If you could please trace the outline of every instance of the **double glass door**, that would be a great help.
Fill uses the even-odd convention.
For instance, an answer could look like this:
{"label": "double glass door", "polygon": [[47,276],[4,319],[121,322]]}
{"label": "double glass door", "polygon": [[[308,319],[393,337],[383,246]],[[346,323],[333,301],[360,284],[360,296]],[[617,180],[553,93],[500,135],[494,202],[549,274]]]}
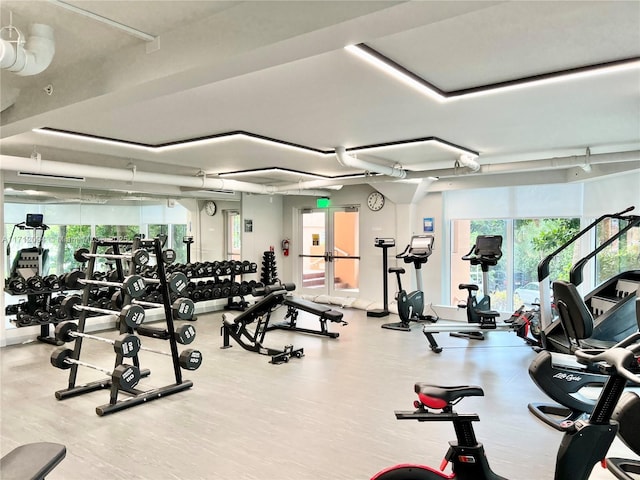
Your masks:
{"label": "double glass door", "polygon": [[302,247],[300,276],[298,283],[304,293],[346,296],[351,296],[359,290],[359,211],[357,207],[332,207],[324,209],[311,209],[302,211],[300,224],[301,228],[300,236]]}

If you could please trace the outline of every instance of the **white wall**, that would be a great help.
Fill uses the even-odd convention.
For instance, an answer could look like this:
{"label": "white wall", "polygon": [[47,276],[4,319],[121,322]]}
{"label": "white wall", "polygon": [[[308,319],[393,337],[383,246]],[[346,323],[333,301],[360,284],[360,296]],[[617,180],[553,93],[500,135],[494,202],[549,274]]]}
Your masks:
{"label": "white wall", "polygon": [[[259,280],[261,269],[261,261],[264,252],[273,246],[276,253],[276,262],[278,274],[282,281],[291,281],[282,277],[285,260],[280,249],[280,243],[283,238],[283,197],[279,195],[261,195],[245,193],[242,197],[242,259],[258,263],[258,274],[255,279]],[[252,220],[252,232],[246,232],[244,226],[246,220]]]}

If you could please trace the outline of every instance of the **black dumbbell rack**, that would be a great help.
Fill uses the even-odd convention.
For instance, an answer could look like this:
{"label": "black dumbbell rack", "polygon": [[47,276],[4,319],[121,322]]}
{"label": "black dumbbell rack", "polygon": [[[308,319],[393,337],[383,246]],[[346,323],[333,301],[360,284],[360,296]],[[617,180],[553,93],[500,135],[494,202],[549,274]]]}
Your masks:
{"label": "black dumbbell rack", "polygon": [[275,258],[275,252],[271,251],[265,251],[263,254],[261,280],[265,286],[272,285],[278,282],[276,261]]}
{"label": "black dumbbell rack", "polygon": [[244,310],[249,304],[244,300],[244,296],[249,295],[254,287],[262,286],[256,282],[243,280],[244,276],[257,273],[257,264],[249,261],[230,260],[226,261],[206,261],[189,264],[173,264],[167,269],[173,272],[183,272],[189,280],[188,295],[195,302],[210,300],[227,299],[224,309]]}
{"label": "black dumbbell rack", "polygon": [[[171,297],[164,267],[163,260],[158,260],[157,265],[158,277],[166,322],[166,338],[169,342],[175,378],[175,383],[145,391],[135,387],[125,390],[111,378],[104,379],[86,384],[76,385],[78,365],[74,363],[70,368],[68,388],[55,392],[56,399],[60,400],[106,388],[110,388],[110,398],[107,404],[96,407],[96,413],[101,416],[170,395],[191,388],[194,382],[183,380],[173,320]],[[156,259],[162,259],[162,245],[158,239],[147,240],[136,238],[132,241],[123,241],[93,238],[90,253],[94,254],[98,253],[98,248],[105,247],[110,248],[115,256],[123,254],[120,247],[132,250],[143,248],[154,252]],[[116,259],[115,266],[118,282],[125,282],[125,270],[122,259]],[[87,310],[81,310],[79,314],[77,332],[84,333],[88,314]],[[83,337],[77,337],[71,359],[80,360]],[[141,378],[149,376],[151,372],[147,369],[140,369],[139,356],[132,356],[133,365],[139,372]],[[96,257],[91,256],[88,261],[85,273],[88,279],[93,278]],[[87,284],[83,289],[82,305],[87,306],[89,301],[91,285]],[[129,305],[133,298],[127,290],[122,288],[123,305]],[[122,322],[119,326],[120,333],[134,333],[134,329]],[[114,370],[123,363],[124,359],[121,353],[117,353],[114,364]],[[135,275],[137,266],[130,261],[128,275]],[[128,397],[123,400],[118,399],[120,392]]]}
{"label": "black dumbbell rack", "polygon": [[50,335],[50,323],[56,323],[60,320],[53,312],[54,310],[51,299],[53,293],[58,292],[62,292],[63,288],[59,285],[53,288],[48,287],[42,283],[42,279],[39,276],[31,277],[32,282],[26,282],[21,279],[21,287],[18,289],[11,288],[17,284],[10,281],[5,282],[5,291],[11,295],[26,295],[27,301],[15,305],[15,313],[12,313],[9,305],[5,311],[5,314],[10,315],[15,314],[16,318],[14,322],[17,327],[40,326],[41,330],[40,335],[37,337],[38,341],[54,345],[62,345],[55,338]]}

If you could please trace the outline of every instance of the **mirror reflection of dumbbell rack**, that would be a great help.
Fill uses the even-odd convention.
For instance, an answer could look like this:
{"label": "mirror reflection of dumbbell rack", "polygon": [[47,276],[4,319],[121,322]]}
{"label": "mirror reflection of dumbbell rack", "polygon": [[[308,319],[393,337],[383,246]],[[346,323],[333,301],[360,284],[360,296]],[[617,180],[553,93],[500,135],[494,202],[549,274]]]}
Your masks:
{"label": "mirror reflection of dumbbell rack", "polygon": [[[134,238],[133,242],[104,239],[93,239],[90,250],[84,249],[78,252],[87,262],[86,270],[67,275],[67,286],[82,288],[82,295],[69,297],[62,303],[69,317],[77,316],[78,323],[65,322],[56,328],[56,339],[75,342],[73,350],[62,347],[52,353],[51,362],[54,367],[70,370],[68,388],[55,392],[56,399],[60,400],[106,388],[110,389],[109,402],[96,408],[96,413],[101,416],[179,392],[190,388],[194,383],[183,379],[181,369],[194,370],[201,366],[202,358],[200,351],[189,349],[179,352],[178,345],[191,343],[195,338],[195,328],[191,325],[175,328],[173,321],[174,314],[183,320],[193,315],[194,307],[192,300],[180,297],[172,301],[170,289],[179,296],[185,293],[188,282],[184,275],[173,275],[168,279],[164,267],[164,257],[160,240]],[[139,350],[171,357],[175,376],[175,383],[150,390],[142,390],[136,387],[141,379],[150,375],[150,370],[140,368]],[[113,370],[95,366],[80,360],[83,339],[104,341],[113,345],[116,356]],[[85,333],[86,319],[93,312],[117,315],[121,337],[117,340],[109,340]],[[76,386],[77,370],[81,366],[108,373],[110,378]],[[114,260],[115,273],[103,280],[94,280],[96,260],[107,256]],[[106,308],[91,306],[89,302],[92,290],[96,287],[105,287],[112,290],[111,299]],[[166,324],[162,327],[141,325],[146,318],[145,307],[163,308]],[[140,336],[169,341],[171,351],[167,352],[141,345]],[[149,256],[156,258],[157,278],[147,278],[137,273],[149,260]],[[138,300],[145,294],[148,283],[159,286],[160,302]],[[98,248],[110,248],[110,254],[98,254]],[[118,399],[119,394],[127,395],[126,400]],[[125,273],[124,260],[129,268]],[[147,255],[141,254],[141,250],[147,251]],[[125,359],[130,359],[131,363],[125,363]]]}
{"label": "mirror reflection of dumbbell rack", "polygon": [[212,300],[227,299],[227,304],[223,307],[226,309],[245,310],[249,303],[243,298],[250,294],[253,288],[260,287],[260,283],[254,280],[246,280],[243,276],[257,273],[257,264],[246,260],[229,260],[227,261],[208,261],[184,264],[169,265],[168,271],[175,272],[183,272],[190,281],[188,288],[188,296],[195,302]]}
{"label": "mirror reflection of dumbbell rack", "polygon": [[68,289],[60,279],[64,276],[49,275],[42,277],[37,274],[26,279],[19,277],[13,277],[5,280],[5,291],[12,296],[23,297],[17,304],[9,305],[5,308],[5,315],[10,316],[16,316],[11,321],[18,327],[41,326],[41,331],[37,339],[42,342],[54,345],[61,345],[50,333],[50,324],[59,322],[62,317],[60,305],[64,295],[53,297],[53,293],[64,293]]}

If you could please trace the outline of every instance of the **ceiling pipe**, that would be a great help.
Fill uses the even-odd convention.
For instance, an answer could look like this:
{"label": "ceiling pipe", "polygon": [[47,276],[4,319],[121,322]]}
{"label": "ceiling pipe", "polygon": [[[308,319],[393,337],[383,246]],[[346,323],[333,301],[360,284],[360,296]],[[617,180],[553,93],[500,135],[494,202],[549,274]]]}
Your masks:
{"label": "ceiling pipe", "polygon": [[516,171],[528,171],[558,169],[564,169],[578,167],[584,170],[586,166],[590,167],[597,164],[630,162],[635,161],[640,161],[640,150],[598,154],[591,154],[588,148],[586,155],[579,155],[560,157],[553,157],[545,159],[491,164],[482,165],[480,168],[480,173],[487,174],[510,173]]}
{"label": "ceiling pipe", "polygon": [[475,158],[469,155],[461,154],[458,159],[457,162],[460,166],[469,168],[473,172],[478,172],[480,169],[480,165]]}
{"label": "ceiling pipe", "polygon": [[406,171],[399,167],[395,166],[385,166],[365,161],[352,156],[346,153],[345,147],[335,147],[336,156],[339,164],[342,166],[359,169],[364,171],[376,173],[396,178],[406,178]]}
{"label": "ceiling pipe", "polygon": [[[123,169],[49,161],[36,158],[28,158],[0,155],[0,170],[50,175],[66,176],[70,174],[92,178],[131,182],[135,175],[135,181],[141,183],[162,184],[199,189],[226,190],[260,194],[303,194],[299,192],[345,185],[374,184],[379,182],[402,181],[399,177],[391,179],[387,176],[381,175],[308,181],[276,186],[272,186],[204,176],[182,176],[138,171],[133,173],[132,169]],[[581,155],[487,165],[482,165],[478,173],[489,174],[510,173],[536,170],[581,167],[588,161],[588,165],[640,161],[640,150],[600,154]],[[457,168],[405,172],[405,179],[421,179],[427,177],[444,178],[461,176],[465,172]],[[324,196],[327,192],[317,192]],[[469,171],[466,175],[473,175]]]}
{"label": "ceiling pipe", "polygon": [[53,28],[47,25],[41,24],[32,24],[29,38],[24,43],[22,34],[16,27],[6,27],[18,31],[18,39],[16,42],[0,39],[0,68],[5,69],[21,76],[29,76],[38,74],[45,70],[50,64],[53,58],[55,51],[55,46]]}

